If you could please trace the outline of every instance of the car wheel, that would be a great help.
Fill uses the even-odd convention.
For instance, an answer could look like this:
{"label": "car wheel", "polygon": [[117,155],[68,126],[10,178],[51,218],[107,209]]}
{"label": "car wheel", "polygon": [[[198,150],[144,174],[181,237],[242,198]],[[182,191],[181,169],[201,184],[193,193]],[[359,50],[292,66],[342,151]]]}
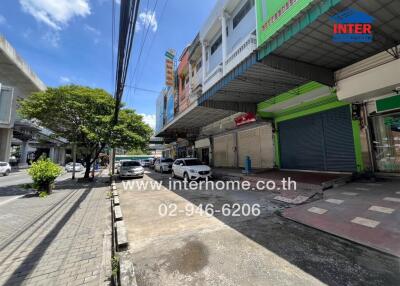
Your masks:
{"label": "car wheel", "polygon": [[173,170],[172,169],[171,174],[172,178],[176,178],[176,176]]}
{"label": "car wheel", "polygon": [[6,173],[5,171],[4,176],[8,176],[10,174],[10,170],[6,170]]}
{"label": "car wheel", "polygon": [[190,181],[190,179],[188,173],[185,172],[184,175],[184,180],[186,181]]}
{"label": "car wheel", "polygon": [[164,172],[164,170],[162,166],[160,166],[160,173],[163,174]]}

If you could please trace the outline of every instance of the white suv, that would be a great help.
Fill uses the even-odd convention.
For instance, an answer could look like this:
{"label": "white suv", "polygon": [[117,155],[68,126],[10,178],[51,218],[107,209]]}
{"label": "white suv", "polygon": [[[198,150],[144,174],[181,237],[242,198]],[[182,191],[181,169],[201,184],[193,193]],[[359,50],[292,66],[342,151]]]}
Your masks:
{"label": "white suv", "polygon": [[8,176],[11,172],[11,165],[10,167],[9,163],[5,162],[0,162],[0,174],[5,175],[3,176]]}
{"label": "white suv", "polygon": [[183,158],[181,159],[177,159],[174,163],[172,169],[172,177],[178,177],[183,178],[186,180],[195,180],[202,179],[211,178],[212,173],[210,167],[204,164],[196,158]]}

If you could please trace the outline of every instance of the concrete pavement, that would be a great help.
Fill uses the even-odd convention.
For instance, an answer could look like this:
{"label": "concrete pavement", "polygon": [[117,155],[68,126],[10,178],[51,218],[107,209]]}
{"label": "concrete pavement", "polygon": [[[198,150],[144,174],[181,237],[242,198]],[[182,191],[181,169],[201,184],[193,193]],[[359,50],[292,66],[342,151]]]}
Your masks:
{"label": "concrete pavement", "polygon": [[[275,285],[398,285],[400,281],[399,262],[394,258],[290,221],[278,216],[274,212],[282,210],[283,206],[273,201],[274,194],[266,192],[216,191],[150,190],[123,190],[121,182],[119,186],[120,200],[130,244],[129,253],[134,264],[138,285]],[[197,213],[188,215],[187,207],[212,204],[216,210],[227,204],[232,205],[236,203],[240,205],[257,203],[261,205],[261,212],[259,216],[225,216],[220,213],[209,217]],[[177,209],[175,215],[160,216],[160,207],[163,203]],[[144,177],[146,181],[159,180],[168,181],[168,175],[162,175],[151,172]]]}
{"label": "concrete pavement", "polygon": [[58,188],[49,196],[45,198],[31,197],[20,198],[0,207],[0,285],[109,285],[111,250],[110,245],[111,239],[109,202],[107,198],[108,185],[101,182],[93,184],[77,184],[70,181],[65,181],[58,184]]}

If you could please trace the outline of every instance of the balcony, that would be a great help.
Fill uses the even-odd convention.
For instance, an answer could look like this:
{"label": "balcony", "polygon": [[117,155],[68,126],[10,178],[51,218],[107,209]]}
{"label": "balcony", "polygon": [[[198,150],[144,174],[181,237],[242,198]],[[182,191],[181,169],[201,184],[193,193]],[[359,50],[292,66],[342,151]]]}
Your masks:
{"label": "balcony", "polygon": [[225,69],[224,74],[226,74],[236,67],[239,64],[253,52],[257,47],[257,40],[255,35],[251,34],[243,40],[227,57],[226,61],[225,62]]}
{"label": "balcony", "polygon": [[222,77],[223,75],[223,71],[222,64],[220,64],[212,71],[207,75],[204,81],[203,88],[203,93],[205,92],[218,82]]}

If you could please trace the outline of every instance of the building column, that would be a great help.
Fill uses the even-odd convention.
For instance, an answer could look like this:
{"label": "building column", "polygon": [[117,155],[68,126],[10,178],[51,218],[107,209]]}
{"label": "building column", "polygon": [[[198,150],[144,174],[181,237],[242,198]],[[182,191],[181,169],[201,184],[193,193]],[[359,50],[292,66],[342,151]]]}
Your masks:
{"label": "building column", "polygon": [[204,41],[202,41],[202,73],[202,81],[203,87],[205,81],[207,72],[206,59],[207,47],[207,43]]}
{"label": "building column", "polygon": [[227,36],[226,32],[227,28],[227,16],[225,12],[223,12],[221,16],[221,26],[222,32],[221,30],[222,38],[222,46],[221,44],[222,52],[222,61],[223,73],[225,76],[226,70],[226,66],[225,68],[227,56]]}
{"label": "building column", "polygon": [[11,141],[13,136],[13,132],[12,129],[0,129],[0,161],[7,162],[9,162],[10,156],[11,145]]}
{"label": "building column", "polygon": [[50,160],[53,160],[51,161],[56,162],[55,157],[55,147],[51,146],[53,147],[50,147],[49,156]]}
{"label": "building column", "polygon": [[59,161],[58,163],[63,166],[65,165],[65,161],[66,153],[65,147],[60,147],[59,152]]}
{"label": "building column", "polygon": [[20,149],[20,161],[18,165],[18,166],[23,168],[28,166],[27,160],[28,154],[28,141],[23,141],[21,146]]}

